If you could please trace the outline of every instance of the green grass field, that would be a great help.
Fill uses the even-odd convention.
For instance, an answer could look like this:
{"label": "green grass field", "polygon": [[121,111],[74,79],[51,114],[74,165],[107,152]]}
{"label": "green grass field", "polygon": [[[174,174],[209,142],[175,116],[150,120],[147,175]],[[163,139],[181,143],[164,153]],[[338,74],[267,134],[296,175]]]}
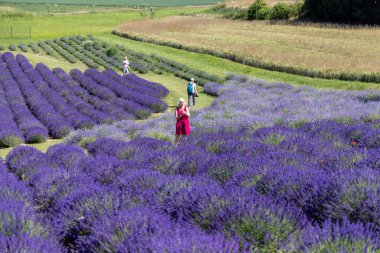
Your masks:
{"label": "green grass field", "polygon": [[[169,89],[170,94],[166,97],[165,101],[169,106],[170,110],[177,106],[177,102],[179,98],[183,98],[187,100],[187,93],[186,88],[187,82],[184,80],[168,74],[159,75],[152,73],[140,75],[143,78],[152,81],[157,82],[162,84]],[[204,93],[202,87],[198,87],[199,96],[196,101],[197,105],[196,106],[197,110],[211,105],[212,102],[215,98],[211,96]]]}
{"label": "green grass field", "polygon": [[199,5],[209,5],[216,4],[222,2],[219,0],[162,0],[158,1],[154,0],[146,0],[142,1],[138,0],[89,0],[91,1],[83,0],[13,0],[9,1],[6,0],[2,3],[21,3],[23,4],[28,3],[51,4],[69,4],[94,5],[117,6],[147,6],[170,7],[186,6]]}
{"label": "green grass field", "polygon": [[0,3],[0,7],[4,7],[6,6],[11,8],[16,11],[31,12],[35,14],[46,14],[50,15],[59,14],[83,13],[90,12],[99,12],[120,11],[124,10],[130,7],[122,6],[107,6],[93,5],[85,4],[87,5],[73,4],[60,4],[38,3],[34,4],[28,3]]}
{"label": "green grass field", "polygon": [[[37,15],[21,17],[2,17],[0,25],[0,45],[8,45],[12,43],[18,44],[20,42],[28,43],[32,41],[37,42],[42,40],[56,38],[64,36],[77,35],[84,35],[91,34],[95,35],[102,34],[110,34],[113,28],[126,21],[141,19],[140,11],[136,9],[127,9],[127,10],[111,12],[90,13],[70,15]],[[163,8],[156,11],[154,18],[160,19],[165,17],[184,13],[188,15],[202,11],[205,8],[197,7],[184,7],[182,8]],[[26,33],[24,37],[11,38],[10,29],[11,25],[13,27],[13,31],[17,33],[18,30],[24,31],[26,28],[31,27],[32,31],[32,37],[29,39],[29,33]]]}
{"label": "green grass field", "polygon": [[[46,152],[49,147],[53,145],[58,144],[63,142],[63,139],[50,139],[46,141],[47,142],[36,144],[21,144],[23,145],[30,146],[34,147],[43,152]],[[13,148],[2,148],[4,149],[0,149],[0,157],[4,159],[6,158],[6,157]]]}

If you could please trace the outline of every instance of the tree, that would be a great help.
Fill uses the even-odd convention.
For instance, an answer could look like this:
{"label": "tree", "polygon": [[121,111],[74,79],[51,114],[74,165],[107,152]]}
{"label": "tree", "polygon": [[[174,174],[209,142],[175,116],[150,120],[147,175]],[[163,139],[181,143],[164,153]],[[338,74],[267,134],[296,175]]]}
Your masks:
{"label": "tree", "polygon": [[270,12],[270,19],[289,19],[291,15],[291,10],[289,5],[282,3],[278,3],[273,6],[271,11]]}
{"label": "tree", "polygon": [[380,0],[305,0],[304,8],[306,13],[306,17],[316,21],[339,22],[353,24],[380,24]]}
{"label": "tree", "polygon": [[247,14],[248,20],[262,20],[269,19],[270,12],[270,8],[268,6],[264,1],[265,0],[256,0],[256,2],[251,5],[248,9],[248,16]]}

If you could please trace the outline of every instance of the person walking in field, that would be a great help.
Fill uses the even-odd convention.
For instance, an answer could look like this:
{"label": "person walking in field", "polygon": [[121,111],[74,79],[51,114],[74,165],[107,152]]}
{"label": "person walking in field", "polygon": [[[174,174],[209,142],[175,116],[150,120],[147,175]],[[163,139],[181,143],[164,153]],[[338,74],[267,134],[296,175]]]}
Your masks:
{"label": "person walking in field", "polygon": [[175,146],[178,144],[182,136],[188,137],[186,136],[190,135],[190,123],[189,121],[190,113],[190,112],[187,106],[186,105],[185,99],[181,98],[180,98],[178,102],[178,107],[177,105],[175,113],[176,121],[176,127],[175,140],[173,144]]}
{"label": "person walking in field", "polygon": [[194,106],[196,105],[196,101],[195,97],[197,97],[198,96],[196,83],[194,82],[194,78],[191,78],[190,81],[187,86],[188,100],[188,105],[191,106],[191,98]]}
{"label": "person walking in field", "polygon": [[129,61],[126,55],[124,62],[123,60],[123,76],[127,74],[129,74],[130,67],[129,66]]}

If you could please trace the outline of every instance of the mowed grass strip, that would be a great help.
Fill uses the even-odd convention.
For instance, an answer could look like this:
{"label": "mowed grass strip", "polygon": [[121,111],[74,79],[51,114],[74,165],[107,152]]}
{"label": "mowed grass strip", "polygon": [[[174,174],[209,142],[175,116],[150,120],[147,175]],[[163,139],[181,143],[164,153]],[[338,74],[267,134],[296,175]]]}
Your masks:
{"label": "mowed grass strip", "polygon": [[125,10],[131,7],[119,6],[103,6],[97,5],[61,4],[52,4],[18,3],[0,3],[0,8],[6,8],[11,9],[11,13],[5,13],[3,10],[3,16],[21,16],[24,14],[28,15],[35,14],[44,14],[48,15],[63,14],[81,14],[91,12],[98,12],[121,11]]}
{"label": "mowed grass strip", "polygon": [[[21,145],[34,147],[37,149],[43,152],[46,152],[49,147],[55,145],[55,144],[59,144],[63,142],[63,139],[48,139],[46,142],[37,144],[23,144]],[[5,159],[8,154],[14,149],[12,148],[2,148],[4,149],[0,149],[0,157],[4,159]]]}
{"label": "mowed grass strip", "polygon": [[380,28],[371,28],[343,29],[339,27],[335,28],[325,28],[308,25],[272,24],[266,21],[243,21],[229,20],[211,17],[187,17],[180,16],[159,20],[143,20],[128,22],[118,27],[117,31],[123,32],[145,38],[152,38],[159,41],[172,42],[190,47],[209,49],[214,51],[230,53],[241,56],[279,65],[291,66],[324,71],[340,71],[354,73],[380,72]]}
{"label": "mowed grass strip", "polygon": [[[179,98],[183,98],[187,101],[188,97],[187,96],[187,81],[179,78],[172,75],[167,74],[159,75],[152,73],[144,74],[139,76],[143,78],[153,82],[157,82],[163,85],[169,89],[169,95],[165,98],[165,102],[169,105],[169,110],[174,112],[174,109],[177,105]],[[210,106],[215,98],[203,92],[203,88],[198,85],[197,87],[199,96],[196,100],[196,108],[199,109]]]}

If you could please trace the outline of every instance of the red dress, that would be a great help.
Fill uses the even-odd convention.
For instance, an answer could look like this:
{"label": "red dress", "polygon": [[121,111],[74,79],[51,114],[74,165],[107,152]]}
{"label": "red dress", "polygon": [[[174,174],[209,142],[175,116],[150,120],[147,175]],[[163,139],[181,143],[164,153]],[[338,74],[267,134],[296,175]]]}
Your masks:
{"label": "red dress", "polygon": [[[183,116],[177,119],[176,126],[176,135],[189,135],[190,133],[190,127],[189,116],[185,115],[183,115]],[[180,115],[182,113],[182,109],[181,111],[180,108],[177,107],[176,109],[177,115]],[[187,112],[189,111],[185,105],[184,111]]]}

